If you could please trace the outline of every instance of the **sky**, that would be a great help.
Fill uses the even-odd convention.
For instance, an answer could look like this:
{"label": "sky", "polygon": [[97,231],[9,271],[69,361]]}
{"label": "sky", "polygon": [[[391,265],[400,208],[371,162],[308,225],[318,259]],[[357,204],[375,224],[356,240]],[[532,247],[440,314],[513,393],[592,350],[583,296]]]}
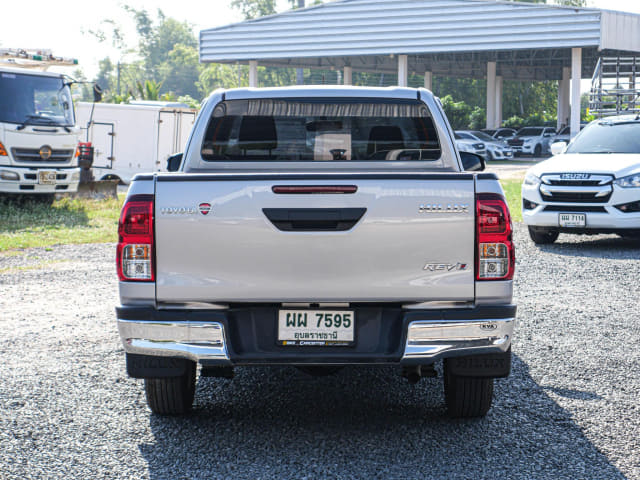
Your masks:
{"label": "sky", "polygon": [[[110,56],[115,62],[119,60],[118,53],[107,44],[102,44],[86,31],[102,27],[104,19],[111,19],[123,25],[130,25],[130,32],[133,37],[133,24],[122,6],[124,2],[120,0],[102,0],[98,2],[83,0],[20,0],[14,1],[4,0],[2,7],[2,28],[0,28],[0,48],[43,48],[50,49],[54,55],[76,58],[88,78],[92,78],[97,71],[98,61],[106,56]],[[193,25],[196,36],[200,30],[242,21],[241,12],[230,7],[231,0],[153,0],[127,0],[126,4],[136,9],[145,9],[152,13],[159,9],[167,16]],[[640,14],[640,0],[588,0],[588,6],[605,9],[631,12]],[[285,11],[289,6],[288,0],[277,0],[278,11]],[[63,71],[70,74],[68,69]]]}

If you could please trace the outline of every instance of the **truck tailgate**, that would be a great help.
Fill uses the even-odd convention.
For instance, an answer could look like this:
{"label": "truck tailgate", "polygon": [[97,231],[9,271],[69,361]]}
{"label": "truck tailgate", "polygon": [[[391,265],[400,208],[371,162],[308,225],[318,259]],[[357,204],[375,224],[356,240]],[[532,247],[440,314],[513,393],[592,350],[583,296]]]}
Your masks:
{"label": "truck tailgate", "polygon": [[156,296],[159,303],[208,302],[363,302],[472,301],[474,297],[475,213],[475,181],[471,174],[376,173],[370,174],[190,174],[157,176],[155,197]]}

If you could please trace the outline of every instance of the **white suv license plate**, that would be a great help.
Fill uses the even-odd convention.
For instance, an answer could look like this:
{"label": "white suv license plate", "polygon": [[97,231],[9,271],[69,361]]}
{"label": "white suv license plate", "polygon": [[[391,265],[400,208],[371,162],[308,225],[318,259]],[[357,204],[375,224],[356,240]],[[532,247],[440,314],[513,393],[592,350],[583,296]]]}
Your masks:
{"label": "white suv license plate", "polygon": [[39,171],[39,177],[38,175],[39,184],[44,184],[51,185],[56,184],[56,171]]}
{"label": "white suv license plate", "polygon": [[354,334],[355,312],[350,310],[279,310],[278,321],[278,344],[290,346],[347,346],[354,344]]}
{"label": "white suv license plate", "polygon": [[586,227],[586,214],[563,213],[559,213],[559,227]]}

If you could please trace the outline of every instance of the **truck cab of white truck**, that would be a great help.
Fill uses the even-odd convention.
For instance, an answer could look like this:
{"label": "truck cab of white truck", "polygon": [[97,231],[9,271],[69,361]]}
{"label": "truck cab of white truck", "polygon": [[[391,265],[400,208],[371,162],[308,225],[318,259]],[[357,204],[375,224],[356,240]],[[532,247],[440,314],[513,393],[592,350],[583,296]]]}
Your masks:
{"label": "truck cab of white truck", "polygon": [[395,365],[411,383],[437,373],[435,366],[441,361],[448,414],[457,417],[483,416],[491,406],[494,379],[509,375],[516,306],[511,303],[515,260],[511,220],[503,192],[495,174],[476,172],[483,167],[481,156],[457,151],[453,134],[439,101],[427,90],[404,88],[294,87],[287,88],[218,90],[211,95],[198,115],[178,172],[138,175],[132,180],[120,218],[117,264],[121,305],[115,310],[130,377],[144,378],[148,405],[155,414],[180,414],[192,408],[198,363],[201,376],[231,376],[234,366],[291,365],[313,374],[325,374],[345,365]]}
{"label": "truck cab of white truck", "polygon": [[76,154],[81,131],[76,125],[74,108],[69,83],[63,74],[0,66],[0,195],[37,195],[52,198],[54,193],[76,192],[81,175]]}

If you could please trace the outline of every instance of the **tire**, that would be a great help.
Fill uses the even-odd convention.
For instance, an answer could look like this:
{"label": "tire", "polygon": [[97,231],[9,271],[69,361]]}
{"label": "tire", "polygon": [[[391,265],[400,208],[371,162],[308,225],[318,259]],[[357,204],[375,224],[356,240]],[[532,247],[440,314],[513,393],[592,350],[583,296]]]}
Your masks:
{"label": "tire", "polygon": [[542,153],[542,148],[539,144],[535,146],[533,155],[535,156],[533,157],[540,157]]}
{"label": "tire", "polygon": [[528,229],[530,237],[533,242],[537,244],[551,244],[555,242],[559,236],[559,232],[556,230],[539,229],[534,227],[529,226]]}
{"label": "tire", "polygon": [[187,372],[184,375],[177,377],[150,379],[145,379],[145,389],[147,404],[153,413],[161,415],[182,415],[190,410],[194,400],[196,380],[196,362],[188,362]]}
{"label": "tire", "polygon": [[485,416],[491,407],[493,396],[493,378],[467,377],[463,377],[451,374],[448,364],[448,360],[444,359],[444,389],[446,406],[448,415],[453,418],[462,418],[481,417]]}

